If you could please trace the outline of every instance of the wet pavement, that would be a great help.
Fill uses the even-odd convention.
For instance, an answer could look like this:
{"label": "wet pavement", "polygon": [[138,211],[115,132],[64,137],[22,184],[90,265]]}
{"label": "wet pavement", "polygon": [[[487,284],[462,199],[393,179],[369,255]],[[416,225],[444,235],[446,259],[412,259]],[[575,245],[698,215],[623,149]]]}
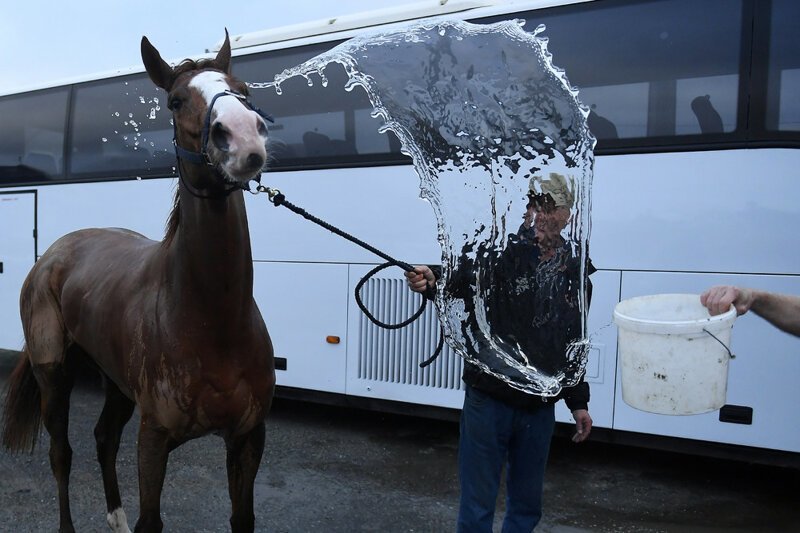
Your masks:
{"label": "wet pavement", "polygon": [[[327,406],[277,399],[267,424],[267,443],[255,490],[257,531],[284,532],[434,532],[454,530],[458,495],[456,468],[458,429],[457,423]],[[554,439],[544,494],[544,519],[537,530],[545,533],[608,532],[800,532],[800,471],[593,442],[577,445],[564,438]],[[227,532],[229,511],[223,441],[211,435],[185,444],[171,454],[162,500],[162,516],[167,532]],[[47,440],[45,435],[33,455],[12,455],[0,450],[0,531],[29,532],[56,531],[57,523],[56,491],[47,456]],[[80,382],[73,394],[69,436],[74,452],[71,482],[72,512],[77,532],[108,532],[100,472],[95,460],[92,431],[102,404],[102,393],[94,382]],[[138,514],[135,444],[138,419],[135,414],[125,431],[117,463],[124,507],[132,527]],[[4,386],[10,368],[0,352],[0,385]]]}

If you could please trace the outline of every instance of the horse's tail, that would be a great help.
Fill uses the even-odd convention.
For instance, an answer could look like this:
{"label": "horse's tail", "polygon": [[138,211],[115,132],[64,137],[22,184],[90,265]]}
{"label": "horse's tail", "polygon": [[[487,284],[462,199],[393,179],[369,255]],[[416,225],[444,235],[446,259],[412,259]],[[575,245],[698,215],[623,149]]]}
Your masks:
{"label": "horse's tail", "polygon": [[6,391],[3,413],[3,425],[2,438],[3,446],[12,452],[28,451],[33,453],[41,425],[41,393],[37,382],[34,376],[29,357],[24,350],[22,355],[9,378]]}

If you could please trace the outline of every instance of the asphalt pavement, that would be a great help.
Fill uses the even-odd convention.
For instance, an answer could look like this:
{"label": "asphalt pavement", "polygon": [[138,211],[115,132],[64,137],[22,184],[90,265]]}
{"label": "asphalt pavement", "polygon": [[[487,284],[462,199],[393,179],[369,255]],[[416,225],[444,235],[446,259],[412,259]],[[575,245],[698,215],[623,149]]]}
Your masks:
{"label": "asphalt pavement", "polygon": [[[267,443],[255,490],[257,532],[453,532],[457,512],[458,492],[456,465],[458,430],[457,423],[277,399],[267,422]],[[544,519],[537,530],[546,533],[614,532],[800,532],[800,471],[594,442],[575,445],[565,438],[554,438],[544,493]],[[167,532],[219,532],[230,531],[224,445],[219,437],[209,436],[186,443],[171,454],[162,499],[162,518]],[[33,455],[12,455],[0,450],[0,531],[15,533],[57,531],[58,518],[55,483],[49,468],[45,433]],[[71,402],[70,439],[74,452],[71,482],[72,512],[77,532],[108,532],[100,473],[95,457],[92,431],[102,404],[102,392],[93,380],[76,385]],[[138,484],[136,476],[136,430],[139,418],[136,414],[126,428],[119,454],[118,468],[123,504],[132,528],[138,513]],[[4,387],[9,372],[8,354],[0,354],[0,385]],[[494,523],[499,532],[500,514]],[[502,493],[498,505],[502,514]]]}

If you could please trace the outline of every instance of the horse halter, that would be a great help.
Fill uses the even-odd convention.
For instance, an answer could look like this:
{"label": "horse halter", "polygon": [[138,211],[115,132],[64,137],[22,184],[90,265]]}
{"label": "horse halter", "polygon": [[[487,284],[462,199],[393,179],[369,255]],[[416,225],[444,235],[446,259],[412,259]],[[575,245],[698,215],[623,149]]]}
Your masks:
{"label": "horse halter", "polygon": [[[201,152],[196,152],[188,150],[180,146],[177,141],[177,126],[173,120],[173,143],[178,160],[184,160],[197,165],[203,165],[214,167],[215,165],[211,160],[206,149],[211,125],[210,124],[213,107],[217,99],[223,96],[232,96],[238,99],[248,108],[270,123],[274,123],[274,118],[257,107],[253,105],[245,95],[231,90],[226,90],[214,95],[209,104],[201,133]],[[231,192],[238,189],[250,190],[248,185],[238,185],[225,190],[224,195],[228,195]],[[202,198],[206,198],[211,196],[202,196],[196,193],[184,182],[190,192],[195,196]],[[213,173],[222,180],[222,177],[215,168]],[[253,179],[260,184],[260,176]],[[179,170],[177,170],[182,181],[183,177]]]}

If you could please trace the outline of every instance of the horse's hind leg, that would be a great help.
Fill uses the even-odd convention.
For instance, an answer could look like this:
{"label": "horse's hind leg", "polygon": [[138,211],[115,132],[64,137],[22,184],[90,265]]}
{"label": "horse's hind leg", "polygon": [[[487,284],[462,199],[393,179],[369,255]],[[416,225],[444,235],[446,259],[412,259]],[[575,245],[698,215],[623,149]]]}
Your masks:
{"label": "horse's hind leg", "polygon": [[70,394],[74,383],[74,374],[71,365],[67,361],[58,363],[46,363],[33,366],[33,370],[40,387],[42,398],[42,417],[44,425],[50,436],[50,448],[49,453],[51,468],[56,479],[58,489],[60,533],[70,533],[74,531],[70,509],[69,496],[69,479],[73,451],[68,440],[68,427]]}
{"label": "horse's hind leg", "polygon": [[104,376],[104,381],[106,397],[104,407],[94,431],[97,448],[97,456],[101,469],[107,505],[107,521],[112,530],[116,533],[130,533],[125,514],[122,507],[117,476],[116,464],[117,454],[123,430],[133,413],[135,404],[121,392],[113,381]]}
{"label": "horse's hind leg", "polygon": [[232,505],[231,527],[232,533],[254,532],[254,483],[262,457],[265,441],[265,425],[263,421],[247,434],[239,437],[226,437],[227,459],[226,461],[230,496]]}

